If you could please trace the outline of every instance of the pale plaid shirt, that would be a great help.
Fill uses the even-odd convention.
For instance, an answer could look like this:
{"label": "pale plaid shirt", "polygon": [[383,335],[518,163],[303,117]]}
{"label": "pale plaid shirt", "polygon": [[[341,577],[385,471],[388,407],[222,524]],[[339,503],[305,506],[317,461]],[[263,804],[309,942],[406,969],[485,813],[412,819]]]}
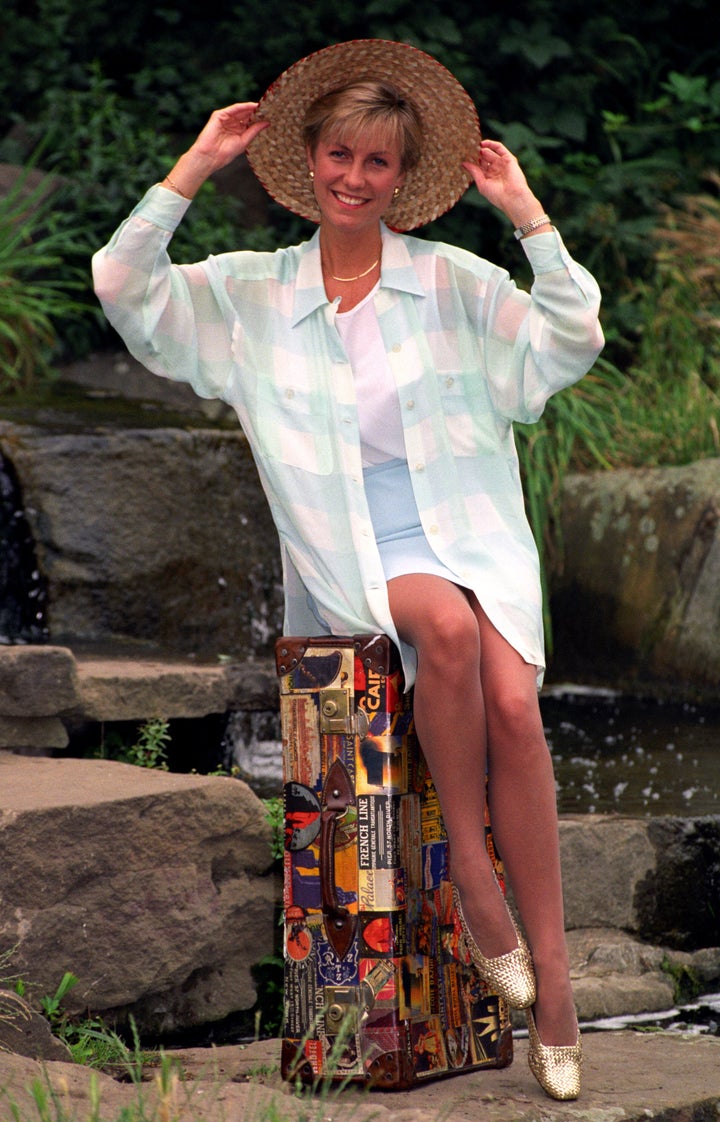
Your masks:
{"label": "pale plaid shirt", "polygon": [[[399,641],[389,611],[386,584],[365,496],[353,374],[335,325],[337,303],[328,303],[322,280],[318,233],[307,243],[269,253],[229,252],[192,265],[171,265],[167,246],[189,203],[175,193],[155,185],[93,261],[96,290],[106,314],[134,356],[155,374],[190,383],[199,396],[220,398],[234,407],[254,454],[279,535],[284,574],[286,634],[386,632],[401,649],[408,688],[415,678],[415,651]],[[492,622],[542,678],[544,662],[541,598],[537,553],[524,508],[511,421],[536,421],[551,393],[582,378],[604,344],[598,318],[600,295],[595,279],[571,258],[556,231],[521,241],[535,274],[531,295],[519,290],[504,270],[461,249],[383,230],[382,274],[374,302],[383,341],[399,394],[407,458],[422,525],[434,552],[478,598]]]}

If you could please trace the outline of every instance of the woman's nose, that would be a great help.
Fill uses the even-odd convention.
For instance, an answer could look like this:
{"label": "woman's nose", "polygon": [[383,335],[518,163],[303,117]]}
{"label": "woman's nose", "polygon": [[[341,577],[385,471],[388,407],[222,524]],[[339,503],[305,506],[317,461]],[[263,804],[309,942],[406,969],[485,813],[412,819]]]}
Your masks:
{"label": "woman's nose", "polygon": [[358,186],[364,182],[364,172],[363,165],[361,160],[354,160],[345,168],[345,177],[347,185]]}

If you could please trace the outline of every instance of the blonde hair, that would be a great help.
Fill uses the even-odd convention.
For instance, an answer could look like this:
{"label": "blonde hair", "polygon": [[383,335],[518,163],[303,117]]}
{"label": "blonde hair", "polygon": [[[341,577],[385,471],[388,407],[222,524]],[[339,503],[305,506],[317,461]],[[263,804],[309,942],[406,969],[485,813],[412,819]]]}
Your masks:
{"label": "blonde hair", "polygon": [[305,115],[303,133],[305,144],[313,155],[319,141],[332,127],[339,142],[357,137],[361,132],[378,131],[385,142],[397,143],[401,156],[401,171],[406,172],[417,166],[422,150],[422,123],[418,109],[389,82],[365,80],[333,90],[312,102]]}

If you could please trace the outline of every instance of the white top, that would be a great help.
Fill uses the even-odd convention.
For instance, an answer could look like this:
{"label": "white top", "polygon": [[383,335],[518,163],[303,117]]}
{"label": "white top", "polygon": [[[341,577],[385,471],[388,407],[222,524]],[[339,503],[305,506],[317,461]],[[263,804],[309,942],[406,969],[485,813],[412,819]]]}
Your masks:
{"label": "white top", "polygon": [[375,311],[374,296],[379,285],[375,285],[365,298],[349,311],[337,313],[336,324],[352,368],[356,394],[362,461],[364,467],[381,463],[395,458],[406,459],[398,392],[387,357]]}

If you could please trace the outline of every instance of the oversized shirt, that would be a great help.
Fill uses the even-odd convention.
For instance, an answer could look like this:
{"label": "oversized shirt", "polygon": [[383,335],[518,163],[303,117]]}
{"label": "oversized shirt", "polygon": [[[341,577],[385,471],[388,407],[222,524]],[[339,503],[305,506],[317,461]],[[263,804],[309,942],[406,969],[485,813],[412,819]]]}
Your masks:
{"label": "oversized shirt", "polygon": [[[189,383],[200,397],[221,399],[234,408],[251,447],[279,536],[284,578],[286,634],[386,632],[400,648],[408,689],[415,679],[415,650],[399,640],[389,609],[387,587],[365,496],[354,378],[335,323],[338,301],[329,302],[323,285],[318,232],[306,243],[272,252],[231,251],[190,265],[173,265],[167,252],[171,237],[189,205],[182,197],[158,185],[152,188],[93,261],[96,291],[108,318],[134,356],[155,374]],[[597,283],[571,256],[554,230],[521,241],[535,275],[530,294],[518,289],[505,270],[462,249],[392,232],[383,226],[381,279],[373,301],[385,349],[399,395],[406,454],[422,526],[433,551],[477,598],[494,625],[542,678],[544,655],[538,555],[525,512],[512,423],[537,420],[550,394],[584,376],[602,347]]]}

